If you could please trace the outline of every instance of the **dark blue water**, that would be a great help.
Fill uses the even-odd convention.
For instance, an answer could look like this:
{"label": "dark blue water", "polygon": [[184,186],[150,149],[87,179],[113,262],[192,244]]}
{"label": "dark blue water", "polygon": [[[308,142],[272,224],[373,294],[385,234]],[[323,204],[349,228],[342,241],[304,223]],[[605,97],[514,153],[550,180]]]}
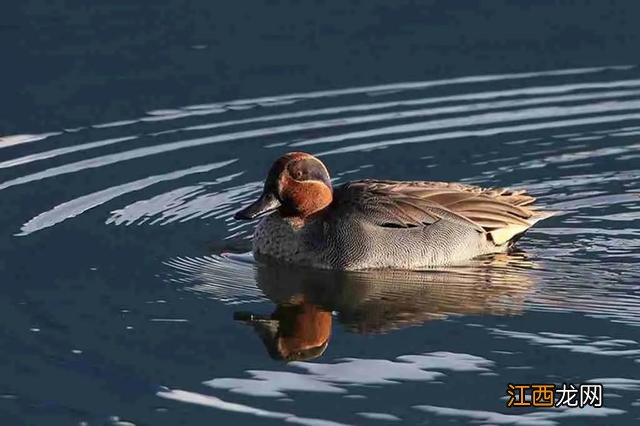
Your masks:
{"label": "dark blue water", "polygon": [[[640,420],[640,67],[640,8],[636,2],[361,2],[262,2],[215,5],[208,2],[141,4],[28,1],[4,8],[0,21],[0,195],[2,202],[0,253],[0,424],[27,425],[326,424],[404,424],[627,425]],[[258,193],[267,168],[277,156],[296,149],[320,155],[337,182],[366,177],[455,181],[527,189],[558,215],[537,225],[520,243],[520,252],[429,273],[397,272],[341,274],[256,265],[247,253],[253,224],[235,222],[231,215]],[[604,383],[604,408],[507,408],[506,383]],[[283,348],[297,338],[313,343],[283,356]],[[288,332],[293,340],[277,340]]]}

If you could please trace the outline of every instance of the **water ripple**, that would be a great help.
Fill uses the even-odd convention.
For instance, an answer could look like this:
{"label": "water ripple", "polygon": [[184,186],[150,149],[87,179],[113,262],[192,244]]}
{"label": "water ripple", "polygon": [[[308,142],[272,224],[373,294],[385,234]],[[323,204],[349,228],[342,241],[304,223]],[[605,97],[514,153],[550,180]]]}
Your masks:
{"label": "water ripple", "polygon": [[21,227],[21,231],[18,235],[24,236],[59,223],[125,194],[143,189],[160,182],[170,181],[194,174],[208,172],[231,164],[237,160],[227,161],[209,164],[176,171],[160,175],[151,176],[138,180],[115,186],[76,198],[72,200],[58,205],[52,209],[38,215],[27,222]]}

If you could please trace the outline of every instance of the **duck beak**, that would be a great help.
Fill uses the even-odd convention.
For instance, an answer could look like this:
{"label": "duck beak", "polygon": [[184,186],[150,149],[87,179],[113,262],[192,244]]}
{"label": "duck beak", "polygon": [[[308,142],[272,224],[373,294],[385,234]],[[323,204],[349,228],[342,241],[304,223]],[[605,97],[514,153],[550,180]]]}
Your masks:
{"label": "duck beak", "polygon": [[233,216],[237,220],[250,220],[267,213],[271,212],[276,209],[281,205],[280,201],[271,193],[263,193],[256,201],[238,212]]}

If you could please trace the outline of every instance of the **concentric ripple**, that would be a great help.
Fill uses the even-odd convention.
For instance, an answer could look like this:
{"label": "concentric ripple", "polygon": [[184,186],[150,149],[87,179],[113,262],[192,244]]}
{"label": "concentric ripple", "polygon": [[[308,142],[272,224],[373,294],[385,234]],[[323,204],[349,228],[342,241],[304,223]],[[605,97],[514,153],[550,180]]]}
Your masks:
{"label": "concentric ripple", "polygon": [[[42,181],[56,181],[66,175],[89,177],[108,173],[121,163],[136,162],[136,170],[155,170],[161,157],[189,150],[189,162],[207,156],[216,160],[171,170],[165,167],[152,174],[139,176],[117,175],[109,187],[86,187],[86,193],[58,201],[31,218],[25,218],[16,235],[24,237],[88,213],[107,226],[168,226],[195,220],[213,221],[227,227],[226,239],[248,238],[252,227],[231,220],[231,213],[257,194],[267,162],[286,150],[305,149],[325,158],[337,182],[347,177],[389,176],[384,173],[385,157],[375,151],[384,150],[416,171],[405,178],[453,180],[527,188],[552,209],[563,213],[556,219],[531,230],[530,249],[546,261],[533,275],[551,277],[561,268],[564,288],[582,285],[591,268],[596,279],[629,282],[640,274],[629,262],[636,260],[640,242],[637,227],[640,211],[637,200],[639,192],[640,74],[635,66],[605,67],[466,77],[284,95],[152,111],[145,117],[38,135],[19,135],[3,137],[0,190],[38,191]],[[167,264],[196,273],[201,282],[193,288],[204,289],[224,301],[261,300],[251,272],[244,272],[225,258],[193,259],[178,257]],[[586,300],[560,297],[548,284],[529,301],[532,307],[546,308],[561,303],[561,309],[576,309],[638,324],[637,295],[619,283],[624,301],[596,284],[579,290]],[[589,264],[588,256],[596,252],[605,258],[597,267]],[[264,150],[262,166],[252,167],[256,150]],[[447,167],[464,168],[464,174],[450,175]],[[597,164],[598,173],[588,173]],[[627,268],[625,276],[617,270]]]}
{"label": "concentric ripple", "polygon": [[[84,232],[106,240],[116,231],[119,240],[144,248],[132,264],[151,269],[158,282],[141,285],[164,285],[181,297],[209,298],[212,310],[248,309],[236,318],[252,325],[272,355],[275,314],[265,317],[264,310],[310,304],[332,325],[330,343],[341,338],[366,349],[371,341],[358,334],[374,334],[385,343],[379,354],[340,348],[349,358],[334,358],[325,341],[320,362],[302,362],[223,373],[202,371],[205,390],[160,388],[158,398],[302,424],[344,424],[345,409],[359,421],[388,421],[454,418],[489,424],[557,424],[559,419],[581,416],[621,416],[635,408],[624,393],[638,384],[622,374],[640,363],[638,340],[634,335],[640,325],[640,70],[627,65],[460,77],[269,96],[150,111],[147,115],[44,133],[0,136],[0,193],[7,201],[7,233],[21,243],[54,244]],[[525,188],[558,215],[535,226],[520,243],[521,253],[473,261],[462,267],[430,271],[399,271],[338,273],[271,268],[256,264],[250,256],[220,252],[247,252],[253,224],[232,220],[232,214],[259,194],[266,170],[275,157],[292,150],[305,150],[323,157],[336,183],[366,177],[460,181],[490,186]],[[482,409],[497,402],[507,381],[536,379],[557,382],[568,374],[605,384],[615,395],[605,409],[548,411],[520,416]],[[283,403],[307,393],[342,411],[343,416],[272,407],[260,408],[249,399],[280,398]],[[171,312],[150,320],[159,328],[191,323],[189,312]],[[405,395],[405,407],[371,406],[390,386]],[[571,369],[578,357],[588,357],[594,376]],[[495,394],[465,389],[469,377]],[[441,326],[447,341],[431,340],[430,331]],[[421,390],[439,387],[431,402],[420,398]],[[152,257],[154,243],[165,245],[161,261]],[[578,330],[565,330],[567,317],[579,318]],[[535,322],[542,317],[559,320],[553,327]],[[30,209],[13,209],[26,199]],[[550,366],[539,358],[561,360]],[[610,359],[623,367],[612,372]],[[608,335],[588,327],[605,327]],[[121,317],[131,311],[117,307]],[[525,375],[534,367],[538,376]]]}
{"label": "concentric ripple", "polygon": [[[235,209],[255,193],[259,180],[246,183],[246,177],[259,178],[261,170],[251,170],[242,153],[247,149],[265,149],[264,158],[272,158],[278,151],[303,148],[320,155],[357,153],[420,144],[421,151],[449,140],[460,148],[503,135],[532,138],[544,144],[543,138],[556,140],[552,157],[542,156],[539,149],[519,151],[518,156],[492,159],[490,150],[471,161],[474,166],[491,165],[476,176],[460,176],[470,180],[480,181],[487,175],[492,177],[517,168],[553,166],[579,170],[587,160],[615,156],[621,161],[632,162],[638,145],[624,140],[633,140],[640,121],[640,80],[634,66],[605,67],[466,77],[294,94],[185,107],[173,110],[151,111],[147,117],[39,135],[7,136],[2,138],[3,156],[0,167],[4,172],[0,181],[0,191],[29,184],[37,190],[39,182],[69,175],[104,174],[119,163],[136,161],[142,169],[153,169],[154,159],[185,150],[194,151],[193,159],[212,152],[220,162],[239,161],[235,167],[221,167],[227,174],[216,172],[206,164],[194,164],[185,169],[160,172],[127,181],[127,176],[119,176],[113,187],[87,188],[86,193],[71,199],[61,199],[58,204],[23,222],[19,235],[27,235],[108,205],[115,213],[103,220],[109,225],[134,224],[159,225],[199,218],[225,218],[224,211]],[[153,194],[155,183],[205,173],[226,185],[186,187]],[[615,138],[615,146],[576,152],[577,142]],[[145,188],[148,200],[118,206],[120,195]],[[539,196],[556,187],[559,183],[540,180]],[[609,131],[590,135],[589,129],[602,124],[615,125]],[[91,141],[67,144],[80,140],[86,132]],[[117,137],[99,137],[104,132]],[[562,134],[572,135],[562,143]],[[507,147],[511,141],[500,141]]]}

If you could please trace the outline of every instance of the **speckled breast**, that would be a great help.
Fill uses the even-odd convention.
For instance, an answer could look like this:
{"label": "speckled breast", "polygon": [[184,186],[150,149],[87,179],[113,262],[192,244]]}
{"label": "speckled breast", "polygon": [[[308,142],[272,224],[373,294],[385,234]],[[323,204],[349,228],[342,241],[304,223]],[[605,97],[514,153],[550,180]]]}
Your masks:
{"label": "speckled breast", "polygon": [[329,267],[324,260],[324,254],[312,243],[310,234],[313,232],[309,228],[314,225],[302,226],[294,226],[293,221],[283,218],[276,213],[263,218],[256,227],[253,239],[253,252],[256,257],[265,257],[274,259],[285,262],[306,265],[323,268]]}

